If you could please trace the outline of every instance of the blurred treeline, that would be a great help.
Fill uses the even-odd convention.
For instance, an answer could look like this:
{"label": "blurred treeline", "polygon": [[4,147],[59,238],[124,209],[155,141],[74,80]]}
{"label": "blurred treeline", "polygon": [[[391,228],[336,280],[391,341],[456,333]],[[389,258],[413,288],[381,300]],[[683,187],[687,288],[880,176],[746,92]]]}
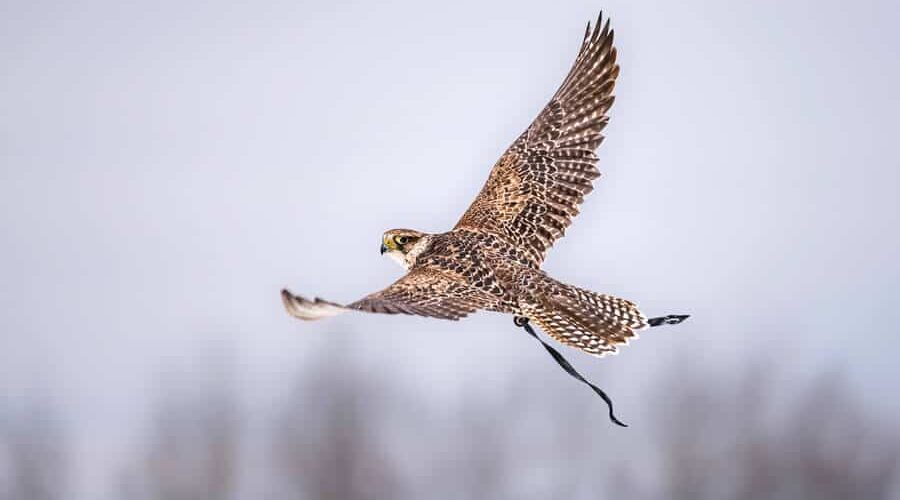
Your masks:
{"label": "blurred treeline", "polygon": [[[109,497],[127,500],[308,499],[528,499],[532,498],[673,500],[732,499],[900,499],[900,447],[896,425],[867,413],[839,375],[823,374],[810,383],[789,387],[766,367],[745,367],[737,377],[715,377],[697,370],[669,369],[660,379],[639,425],[624,430],[609,425],[603,405],[586,390],[577,400],[537,389],[540,376],[565,376],[548,370],[520,375],[515,389],[475,387],[458,401],[436,408],[379,376],[363,372],[349,359],[316,362],[298,375],[261,428],[262,442],[248,439],[246,412],[227,374],[194,388],[188,379],[158,398],[141,442],[128,461],[110,473]],[[75,459],[69,448],[72,438],[51,404],[38,404],[25,411],[0,411],[0,500],[54,500],[67,498]]]}

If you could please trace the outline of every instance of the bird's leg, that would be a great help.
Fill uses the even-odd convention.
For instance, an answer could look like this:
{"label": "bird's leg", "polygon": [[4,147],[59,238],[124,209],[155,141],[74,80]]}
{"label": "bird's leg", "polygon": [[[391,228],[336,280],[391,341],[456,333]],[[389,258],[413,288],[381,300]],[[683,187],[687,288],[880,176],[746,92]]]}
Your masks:
{"label": "bird's leg", "polygon": [[616,418],[614,414],[612,401],[604,391],[592,383],[587,380],[578,372],[574,368],[556,349],[545,342],[541,339],[530,325],[528,317],[518,316],[514,316],[514,324],[518,327],[524,328],[526,332],[540,342],[547,351],[562,368],[571,376],[587,385],[598,395],[605,401],[609,409],[609,418],[616,424],[623,427],[628,426]]}

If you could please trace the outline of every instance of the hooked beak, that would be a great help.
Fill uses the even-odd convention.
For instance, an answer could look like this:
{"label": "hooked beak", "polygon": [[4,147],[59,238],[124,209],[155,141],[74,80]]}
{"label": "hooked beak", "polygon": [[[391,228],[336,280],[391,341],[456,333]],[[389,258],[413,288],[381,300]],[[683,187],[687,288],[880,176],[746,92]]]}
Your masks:
{"label": "hooked beak", "polygon": [[380,254],[382,255],[388,250],[387,246],[383,243],[382,242],[380,249]]}

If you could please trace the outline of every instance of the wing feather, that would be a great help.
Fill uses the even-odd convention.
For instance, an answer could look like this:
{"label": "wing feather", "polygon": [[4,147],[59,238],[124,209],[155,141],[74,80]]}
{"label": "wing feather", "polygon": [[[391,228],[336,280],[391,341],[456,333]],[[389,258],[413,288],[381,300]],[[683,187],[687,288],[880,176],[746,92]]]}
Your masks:
{"label": "wing feather", "polygon": [[293,294],[287,290],[282,290],[282,299],[288,313],[302,320],[314,320],[332,316],[350,310],[387,314],[407,314],[453,320],[458,320],[487,305],[480,292],[447,274],[431,268],[415,268],[387,288],[347,305],[343,305],[317,298],[311,300]]}
{"label": "wing feather", "polygon": [[570,71],[550,101],[530,126],[507,150],[494,166],[485,186],[455,227],[493,233],[508,243],[525,249],[530,257],[531,264],[538,268],[543,261],[549,248],[565,234],[565,230],[577,214],[585,196],[593,190],[592,181],[600,176],[595,151],[604,139],[602,132],[608,121],[607,113],[614,100],[613,91],[619,71],[613,42],[614,34],[608,20],[603,24],[602,12],[594,29],[588,24],[582,45]]}

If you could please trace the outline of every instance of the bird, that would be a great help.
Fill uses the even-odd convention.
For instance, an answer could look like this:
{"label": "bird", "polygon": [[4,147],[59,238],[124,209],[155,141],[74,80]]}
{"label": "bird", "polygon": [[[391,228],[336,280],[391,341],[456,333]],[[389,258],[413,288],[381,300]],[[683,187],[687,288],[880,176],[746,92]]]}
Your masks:
{"label": "bird", "polygon": [[405,268],[407,273],[387,288],[345,305],[319,298],[308,299],[283,288],[281,297],[288,314],[303,320],[317,320],[353,310],[372,313],[415,315],[455,321],[480,310],[512,314],[518,326],[534,323],[556,341],[597,357],[615,353],[647,327],[682,323],[689,315],[645,316],[632,301],[561,282],[541,269],[548,251],[565,233],[600,174],[596,151],[603,140],[616,81],[620,71],[610,21],[601,14],[593,26],[589,21],[577,56],[564,80],[537,117],[496,162],[479,194],[452,229],[438,234],[403,228],[383,232],[379,251]]}

